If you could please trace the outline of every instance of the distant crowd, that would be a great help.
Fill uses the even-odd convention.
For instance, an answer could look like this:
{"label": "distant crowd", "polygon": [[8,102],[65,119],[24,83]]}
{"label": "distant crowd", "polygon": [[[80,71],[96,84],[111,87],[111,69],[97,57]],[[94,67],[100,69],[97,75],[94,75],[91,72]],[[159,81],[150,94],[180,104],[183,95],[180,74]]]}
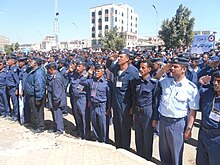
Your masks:
{"label": "distant crowd", "polygon": [[[184,148],[184,141],[190,139],[197,111],[201,111],[202,115],[198,137],[198,142],[196,158],[196,164],[200,165],[202,164],[217,165],[220,161],[219,153],[220,147],[220,51],[212,49],[208,52],[204,52],[201,54],[191,53],[181,47],[177,49],[161,50],[149,50],[133,49],[109,50],[95,51],[91,49],[85,50],[52,50],[48,52],[37,51],[33,51],[28,54],[20,52],[8,54],[0,54],[0,117],[19,123],[25,126],[35,133],[40,133],[45,131],[44,115],[44,108],[47,107],[51,111],[53,119],[53,129],[47,131],[59,135],[63,134],[65,130],[64,125],[63,116],[72,114],[74,118],[76,125],[74,132],[82,139],[91,140],[91,131],[93,131],[96,142],[108,143],[109,124],[113,123],[114,129],[114,140],[116,148],[123,148],[130,151],[131,133],[131,128],[135,129],[135,141],[137,154],[147,160],[152,161],[153,141],[153,137],[155,134],[159,136],[159,147],[161,163],[164,165],[169,165],[173,164],[178,165],[182,164],[182,160]],[[69,96],[71,105],[71,113],[68,109],[67,102],[67,96]]]}

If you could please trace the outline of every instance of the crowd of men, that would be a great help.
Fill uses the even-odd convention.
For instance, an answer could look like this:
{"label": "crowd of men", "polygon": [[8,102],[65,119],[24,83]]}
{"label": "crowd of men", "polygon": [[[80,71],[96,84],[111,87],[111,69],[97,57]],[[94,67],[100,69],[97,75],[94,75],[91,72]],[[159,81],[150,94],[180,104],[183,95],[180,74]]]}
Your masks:
{"label": "crowd of men", "polygon": [[0,116],[26,126],[31,129],[34,133],[40,133],[45,130],[44,119],[44,107],[47,106],[51,110],[53,118],[54,129],[49,131],[59,135],[65,131],[63,120],[63,116],[68,114],[67,101],[67,94],[70,97],[71,109],[76,125],[76,131],[81,139],[90,140],[91,129],[94,133],[96,141],[105,143],[108,142],[108,127],[111,119],[113,120],[115,144],[116,148],[130,149],[131,135],[131,129],[133,124],[135,127],[135,142],[138,155],[148,160],[152,160],[153,138],[155,131],[159,136],[159,147],[161,163],[165,165],[169,165],[173,164],[177,165],[182,164],[184,141],[190,139],[193,125],[198,110],[202,111],[202,119],[198,139],[198,143],[196,161],[198,165],[204,164],[217,165],[220,161],[219,153],[220,149],[220,85],[219,54],[213,49],[202,54],[192,54],[180,48],[180,49],[164,51],[147,51],[123,49],[119,51],[113,51],[107,50],[99,52],[95,52],[91,50],[55,51],[44,52],[36,51],[32,52],[27,55],[21,52],[9,55],[1,54],[0,65]]}

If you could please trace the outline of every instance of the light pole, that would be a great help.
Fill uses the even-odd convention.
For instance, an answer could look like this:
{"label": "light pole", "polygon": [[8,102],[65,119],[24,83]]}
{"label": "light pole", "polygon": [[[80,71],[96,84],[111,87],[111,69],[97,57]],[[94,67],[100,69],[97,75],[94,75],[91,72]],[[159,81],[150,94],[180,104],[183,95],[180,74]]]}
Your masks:
{"label": "light pole", "polygon": [[55,2],[55,15],[54,30],[55,40],[55,44],[57,51],[59,49],[58,40],[58,18],[59,14],[58,9],[58,0],[53,1]]}

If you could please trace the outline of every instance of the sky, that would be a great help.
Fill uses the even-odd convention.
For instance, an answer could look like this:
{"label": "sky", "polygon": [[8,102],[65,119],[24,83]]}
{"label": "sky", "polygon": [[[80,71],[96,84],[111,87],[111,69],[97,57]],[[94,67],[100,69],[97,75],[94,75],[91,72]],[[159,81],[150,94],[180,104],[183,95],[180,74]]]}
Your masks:
{"label": "sky", "polygon": [[[59,16],[59,41],[70,41],[76,39],[90,39],[90,16],[89,9],[96,6],[113,3],[120,3],[127,4],[133,7],[139,18],[138,25],[138,30],[139,36],[155,36],[160,28],[163,20],[172,18],[175,14],[180,4],[182,4],[187,7],[192,11],[191,16],[195,18],[195,23],[194,30],[209,30],[217,32],[216,35],[216,39],[220,40],[220,23],[219,14],[220,0],[146,0],[75,0],[59,0],[58,6]],[[55,13],[54,0],[0,0],[0,34],[9,38],[10,43],[19,42],[19,44],[30,43],[39,43],[48,35],[53,35],[54,31],[54,19]],[[157,9],[153,8],[153,4]]]}

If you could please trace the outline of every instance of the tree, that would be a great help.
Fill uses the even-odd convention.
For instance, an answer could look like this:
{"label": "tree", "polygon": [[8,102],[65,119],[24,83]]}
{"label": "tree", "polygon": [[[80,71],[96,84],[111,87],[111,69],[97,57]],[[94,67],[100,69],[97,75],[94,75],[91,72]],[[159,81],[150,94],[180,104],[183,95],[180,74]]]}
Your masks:
{"label": "tree", "polygon": [[181,4],[177,10],[175,16],[170,20],[168,19],[164,20],[161,26],[161,30],[159,32],[159,36],[164,42],[166,47],[171,48],[173,48],[183,46],[190,46],[193,40],[193,31],[195,19],[194,17],[190,18],[191,12],[187,7],[185,7]]}
{"label": "tree", "polygon": [[19,45],[16,41],[16,43],[12,43],[11,45],[4,45],[4,49],[7,55],[8,54],[9,54],[15,51],[18,51],[19,49]]}
{"label": "tree", "polygon": [[108,49],[115,50],[113,49],[119,50],[125,47],[125,36],[123,32],[118,32],[118,31],[117,27],[114,27],[114,28],[108,31],[105,31],[105,35],[104,36],[100,35],[99,34],[101,44],[103,49]]}

